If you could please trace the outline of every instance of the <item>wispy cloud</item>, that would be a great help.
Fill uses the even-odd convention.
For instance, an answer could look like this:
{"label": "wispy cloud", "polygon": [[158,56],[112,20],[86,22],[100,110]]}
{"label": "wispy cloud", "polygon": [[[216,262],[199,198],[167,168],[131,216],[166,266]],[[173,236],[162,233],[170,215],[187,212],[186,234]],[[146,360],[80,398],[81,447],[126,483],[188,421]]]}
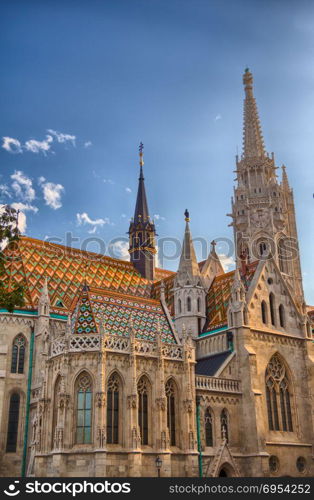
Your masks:
{"label": "wispy cloud", "polygon": [[[52,129],[47,129],[48,134],[47,134],[44,140],[31,139],[27,140],[23,145],[18,139],[6,136],[2,137],[3,142],[2,146],[7,152],[14,153],[23,153],[24,150],[35,154],[42,153],[45,155],[50,151],[54,154],[51,149],[54,142],[58,143],[65,144],[69,142],[74,146],[76,145],[76,136],[71,134],[59,132]],[[84,144],[84,147],[88,147],[92,144],[90,140]]]}
{"label": "wispy cloud", "polygon": [[127,193],[131,193],[132,191],[130,187],[126,187],[125,190]]}
{"label": "wispy cloud", "polygon": [[113,185],[116,183],[111,179],[103,179],[103,182],[106,183],[111,184],[109,185]]}
{"label": "wispy cloud", "polygon": [[41,152],[45,155],[51,149],[51,145],[53,141],[53,137],[50,135],[46,135],[46,139],[40,141],[33,139],[29,140],[25,142],[25,149],[28,151],[36,154]]}
{"label": "wispy cloud", "polygon": [[26,211],[30,211],[36,213],[38,212],[38,207],[34,206],[35,205],[26,204],[18,202],[15,202],[10,205],[10,207],[11,205],[14,209],[25,212]]}
{"label": "wispy cloud", "polygon": [[9,197],[10,198],[12,197],[9,187],[8,188],[7,184],[0,184],[0,195]]}
{"label": "wispy cloud", "polygon": [[62,207],[61,197],[64,191],[64,187],[60,184],[56,184],[51,182],[46,181],[45,177],[39,177],[39,184],[41,187],[43,192],[43,196],[46,204],[53,209],[56,210]]}
{"label": "wispy cloud", "polygon": [[12,181],[13,179],[12,187],[16,196],[20,198],[24,201],[30,202],[35,199],[35,191],[32,185],[32,180],[28,177],[21,171],[15,171],[11,176]]}
{"label": "wispy cloud", "polygon": [[19,140],[17,139],[5,136],[6,137],[2,137],[3,142],[2,147],[3,148],[8,152],[13,153],[21,153],[23,152],[21,144]]}
{"label": "wispy cloud", "polygon": [[217,121],[222,119],[222,118],[221,114],[217,114],[215,117],[214,121]]}
{"label": "wispy cloud", "polygon": [[107,224],[110,224],[110,219],[106,217],[106,218],[91,219],[89,215],[85,212],[81,213],[77,213],[76,216],[77,224],[80,225],[87,225],[91,226],[91,228],[88,232],[89,234],[93,234],[97,231],[97,227],[101,227]]}
{"label": "wispy cloud", "polygon": [[71,142],[74,147],[75,145],[76,137],[77,136],[66,133],[63,133],[56,131],[52,129],[47,129],[47,132],[56,138],[56,140],[58,143],[62,143]]}
{"label": "wispy cloud", "polygon": [[164,221],[165,219],[165,217],[164,217],[159,214],[154,214],[153,218],[157,220],[158,222],[159,220]]}
{"label": "wispy cloud", "polygon": [[228,255],[221,253],[223,254],[217,254],[223,267],[225,271],[228,271],[235,266],[235,261],[233,257],[231,256],[226,256]]}
{"label": "wispy cloud", "polygon": [[129,245],[128,241],[122,240],[117,240],[109,245],[109,255],[115,258],[118,258],[124,260],[130,260],[130,256],[128,251]]}
{"label": "wispy cloud", "polygon": [[91,141],[87,141],[85,142],[84,143],[84,148],[88,148],[92,146],[92,142]]}

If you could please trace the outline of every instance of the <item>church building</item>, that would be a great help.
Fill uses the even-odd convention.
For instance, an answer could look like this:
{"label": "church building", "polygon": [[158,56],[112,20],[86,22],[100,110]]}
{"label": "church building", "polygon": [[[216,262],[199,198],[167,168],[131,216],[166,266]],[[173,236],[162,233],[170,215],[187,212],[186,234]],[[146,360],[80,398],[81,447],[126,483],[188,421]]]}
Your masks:
{"label": "church building", "polygon": [[156,228],[149,214],[144,177],[143,149],[141,144],[139,183],[134,215],[129,226],[129,262],[24,236],[7,253],[5,284],[9,291],[15,282],[25,286],[25,306],[11,313],[0,309],[0,476],[66,477],[199,476],[207,477],[246,476],[296,477],[313,476],[314,307],[306,306],[303,290],[294,201],[285,166],[279,172],[274,155],[266,153],[253,90],[253,74],[246,68],[243,78],[245,96],[243,152],[236,160],[236,178],[230,215],[236,252],[236,269],[225,273],[213,243],[206,261],[197,262],[191,231],[193,218],[186,209],[182,251],[177,273],[156,267]]}

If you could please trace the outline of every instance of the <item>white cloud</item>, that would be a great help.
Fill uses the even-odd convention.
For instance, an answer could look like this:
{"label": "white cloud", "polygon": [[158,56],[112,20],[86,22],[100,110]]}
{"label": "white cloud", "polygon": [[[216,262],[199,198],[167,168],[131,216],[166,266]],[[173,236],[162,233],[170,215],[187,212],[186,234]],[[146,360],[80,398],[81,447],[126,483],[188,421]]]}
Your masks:
{"label": "white cloud", "polygon": [[34,140],[36,139],[31,139],[25,142],[25,149],[30,152],[37,153],[42,152],[45,156],[48,151],[49,151],[51,147],[51,143],[53,142],[53,137],[50,135],[46,135],[46,139],[42,141]]}
{"label": "white cloud", "polygon": [[64,187],[60,184],[56,184],[51,182],[47,182],[44,177],[39,177],[38,181],[43,191],[43,195],[46,205],[56,210],[62,207],[61,198],[62,194],[64,191]]}
{"label": "white cloud", "polygon": [[110,179],[103,179],[103,182],[106,183],[113,185],[116,183],[112,180]]}
{"label": "white cloud", "polygon": [[233,257],[232,256],[228,256],[225,254],[217,254],[223,267],[226,272],[230,270],[235,266],[235,261]]}
{"label": "white cloud", "polygon": [[12,197],[10,191],[9,187],[5,184],[0,184],[0,195],[9,197],[10,198]]}
{"label": "white cloud", "polygon": [[58,143],[62,143],[71,142],[74,147],[75,145],[76,137],[77,136],[59,132],[52,129],[48,129],[47,132],[55,137]]}
{"label": "white cloud", "polygon": [[123,240],[119,240],[112,243],[109,246],[109,255],[115,258],[119,258],[123,260],[129,260],[130,258],[129,251],[128,253],[129,244],[127,241]]}
{"label": "white cloud", "polygon": [[110,219],[108,218],[99,218],[94,220],[90,218],[88,214],[85,212],[81,213],[77,213],[76,216],[77,224],[80,225],[87,225],[85,224],[92,226],[90,230],[87,232],[90,234],[95,234],[97,229],[97,227],[101,227],[107,224],[110,224]]}
{"label": "white cloud", "polygon": [[11,153],[22,153],[22,147],[20,141],[14,138],[8,137],[2,137],[3,141],[2,148]]}
{"label": "white cloud", "polygon": [[37,207],[33,205],[21,203],[15,202],[11,204],[12,208],[13,208],[16,210],[23,211],[23,212],[27,211],[31,211],[35,213],[39,212]]}
{"label": "white cloud", "polygon": [[122,213],[121,216],[121,218],[126,218],[126,214]]}
{"label": "white cloud", "polygon": [[217,114],[215,117],[214,121],[217,121],[222,119],[222,118],[221,114]]}
{"label": "white cloud", "polygon": [[35,198],[35,191],[32,186],[32,180],[25,175],[22,171],[16,171],[11,175],[11,179],[15,182],[12,183],[12,187],[16,195],[24,201],[32,202]]}
{"label": "white cloud", "polygon": [[157,220],[163,220],[164,222],[165,218],[166,217],[161,216],[158,214],[154,214],[153,218]]}
{"label": "white cloud", "polygon": [[127,193],[131,193],[132,192],[131,188],[127,187],[126,186],[125,190]]}
{"label": "white cloud", "polygon": [[90,141],[86,141],[84,144],[84,148],[88,148],[92,146],[92,142]]}

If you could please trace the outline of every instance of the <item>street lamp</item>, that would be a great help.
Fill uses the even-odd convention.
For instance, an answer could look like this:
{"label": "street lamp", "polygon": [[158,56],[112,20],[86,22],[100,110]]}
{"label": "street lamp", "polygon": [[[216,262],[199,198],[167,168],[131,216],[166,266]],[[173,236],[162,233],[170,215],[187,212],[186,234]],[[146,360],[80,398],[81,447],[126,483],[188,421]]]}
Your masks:
{"label": "street lamp", "polygon": [[156,466],[158,473],[158,477],[160,477],[160,472],[162,464],[162,461],[160,457],[158,455],[155,461]]}

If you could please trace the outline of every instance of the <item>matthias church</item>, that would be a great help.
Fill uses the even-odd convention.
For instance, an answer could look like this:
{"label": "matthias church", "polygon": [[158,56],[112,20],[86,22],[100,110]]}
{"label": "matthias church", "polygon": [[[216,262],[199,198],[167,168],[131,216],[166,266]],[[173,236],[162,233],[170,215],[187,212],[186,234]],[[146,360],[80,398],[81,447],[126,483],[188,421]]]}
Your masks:
{"label": "matthias church", "polygon": [[189,211],[185,211],[185,226],[180,262],[177,272],[156,268],[156,230],[149,213],[143,170],[143,151],[140,147],[140,175],[134,215],[129,227],[129,262],[24,236],[7,254],[5,284],[9,291],[15,282],[25,286],[25,306],[11,313],[0,309],[0,475],[5,476],[79,477],[156,476],[250,477],[313,476],[313,396],[314,358],[313,335],[314,307],[307,306],[304,298],[293,193],[285,166],[278,170],[274,155],[266,152],[253,89],[253,76],[247,68],[244,74],[244,133],[242,155],[236,158],[236,180],[230,214],[236,251],[236,269],[229,272],[224,271],[213,244],[206,260],[198,263],[194,249]]}

